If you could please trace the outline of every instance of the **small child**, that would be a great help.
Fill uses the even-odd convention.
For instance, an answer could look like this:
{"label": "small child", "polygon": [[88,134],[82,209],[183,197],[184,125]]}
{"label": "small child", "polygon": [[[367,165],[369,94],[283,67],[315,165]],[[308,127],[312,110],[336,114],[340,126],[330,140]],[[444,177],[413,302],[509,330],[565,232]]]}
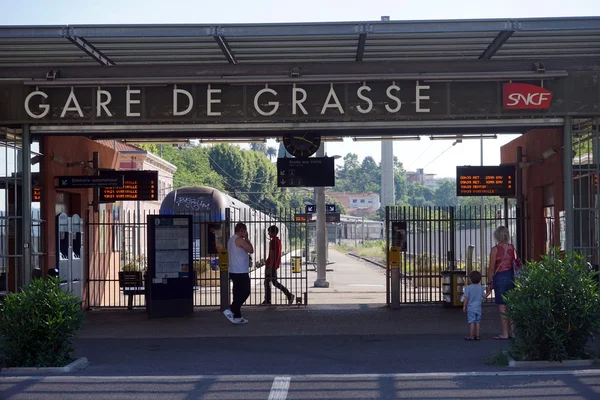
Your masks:
{"label": "small child", "polygon": [[464,299],[463,312],[467,312],[467,315],[469,327],[469,336],[464,337],[466,341],[480,340],[480,325],[482,310],[482,302],[484,295],[484,288],[480,285],[482,274],[478,271],[472,271],[469,276],[471,284],[467,286],[463,295]]}

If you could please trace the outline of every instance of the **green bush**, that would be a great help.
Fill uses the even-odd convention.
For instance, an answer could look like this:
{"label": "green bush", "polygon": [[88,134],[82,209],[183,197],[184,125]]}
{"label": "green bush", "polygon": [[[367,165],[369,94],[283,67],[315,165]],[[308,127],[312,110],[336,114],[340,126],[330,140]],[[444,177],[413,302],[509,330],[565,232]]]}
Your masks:
{"label": "green bush", "polygon": [[511,345],[511,355],[518,360],[538,360],[559,361],[571,359],[590,358],[585,348],[590,335],[600,330],[600,291],[595,273],[590,271],[583,257],[575,253],[569,253],[562,257],[542,256],[541,261],[528,263],[523,269],[522,276],[515,281],[515,288],[505,296],[509,309],[507,314],[514,322],[516,338]]}
{"label": "green bush", "polygon": [[198,273],[202,273],[206,272],[210,270],[210,262],[203,260],[194,260],[193,262],[194,270]]}
{"label": "green bush", "polygon": [[136,258],[128,254],[125,257],[125,261],[122,262],[121,270],[127,272],[136,271],[140,271],[145,272],[147,265],[147,260],[145,255],[140,255]]}
{"label": "green bush", "polygon": [[20,292],[7,295],[3,303],[0,307],[0,335],[2,339],[0,345],[2,364],[6,367],[57,367],[67,365],[71,360],[70,355],[73,350],[71,346],[75,336],[84,321],[84,315],[78,298],[60,288],[58,278],[51,278],[47,280],[35,279]]}

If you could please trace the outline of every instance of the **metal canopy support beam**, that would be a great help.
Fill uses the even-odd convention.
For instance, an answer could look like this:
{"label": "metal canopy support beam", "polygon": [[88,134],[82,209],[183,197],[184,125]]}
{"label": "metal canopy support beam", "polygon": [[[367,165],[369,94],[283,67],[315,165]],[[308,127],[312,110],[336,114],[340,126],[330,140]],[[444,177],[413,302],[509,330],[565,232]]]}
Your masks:
{"label": "metal canopy support beam", "polygon": [[103,86],[191,84],[213,83],[218,84],[255,84],[278,83],[333,83],[338,82],[347,83],[351,82],[397,80],[412,81],[420,80],[424,82],[435,81],[449,82],[456,81],[522,80],[555,79],[568,77],[568,72],[563,70],[552,70],[541,74],[535,71],[470,72],[447,73],[377,74],[359,74],[315,75],[297,77],[285,76],[233,76],[159,77],[94,78],[89,78],[58,79],[51,81],[43,79],[24,79],[23,84],[30,86],[48,87],[52,86],[57,87],[86,86],[90,87]]}
{"label": "metal canopy support beam", "polygon": [[48,38],[54,38],[58,39],[62,37],[66,28],[62,26],[2,26],[0,29],[0,38],[17,39],[25,39]]}
{"label": "metal canopy support beam", "polygon": [[499,33],[485,51],[481,55],[478,59],[484,59],[489,60],[515,32],[514,30],[504,30]]}
{"label": "metal canopy support beam", "polygon": [[363,60],[364,53],[365,49],[367,33],[361,33],[359,36],[358,46],[357,47],[356,62],[362,62]]}
{"label": "metal canopy support beam", "polygon": [[[258,24],[234,24],[220,25],[220,35],[228,37],[255,36],[270,36],[355,35],[362,24],[369,24],[374,34],[407,33],[443,33],[466,32],[496,32],[509,29],[528,31],[594,30],[598,29],[599,17],[569,17],[567,18],[544,18],[513,20],[499,19],[428,20],[418,21],[325,22],[317,23],[280,23]],[[89,38],[96,37],[196,37],[200,34],[213,37],[214,26],[195,24],[183,25],[163,25],[76,25],[67,27],[77,32],[77,36]],[[0,37],[39,37],[42,32],[51,31],[54,27],[33,26],[33,27],[0,28]],[[52,32],[46,32],[50,36]]]}
{"label": "metal canopy support beam", "polygon": [[[419,80],[435,78],[448,78],[456,74],[462,79],[470,79],[463,75],[474,76],[489,73],[498,79],[513,78],[510,72],[522,74],[532,74],[532,59],[508,60],[495,57],[490,62],[482,63],[475,60],[456,60],[450,64],[446,61],[411,61],[369,62],[327,63],[301,62],[293,63],[292,67],[298,67],[302,73],[300,77],[320,76],[330,78],[336,76],[357,76],[364,75],[362,79],[372,80],[374,76],[382,75],[398,79],[398,75],[407,80]],[[199,65],[169,65],[167,69],[164,65],[120,65],[110,68],[98,65],[88,66],[82,68],[75,65],[60,67],[60,79],[85,79],[92,82],[101,78],[119,79],[134,78],[140,80],[140,77],[172,79],[172,83],[180,83],[181,78],[192,79],[202,76],[212,79],[232,76],[253,78],[257,81],[264,77],[288,77],[289,81],[291,63],[269,63],[265,60],[261,63],[241,63],[234,65],[224,63],[203,65],[200,69]],[[600,63],[600,57],[590,57],[577,59],[569,58],[560,59],[546,58],[541,60],[546,66],[546,73],[561,71],[567,76],[568,71],[595,71]],[[25,83],[37,79],[45,81],[48,68],[47,66],[20,66],[0,67],[0,73],[3,83],[9,80],[17,80]]]}
{"label": "metal canopy support beam", "polygon": [[414,135],[415,129],[424,134],[432,130],[448,134],[453,132],[464,133],[474,131],[478,133],[486,132],[507,133],[514,133],[526,131],[534,128],[563,126],[564,118],[524,118],[516,119],[498,118],[500,119],[456,120],[388,121],[358,122],[354,121],[340,122],[292,122],[224,124],[140,124],[56,125],[31,125],[31,132],[35,134],[63,135],[72,134],[79,134],[96,137],[126,138],[131,135],[139,136],[140,132],[150,136],[157,135],[164,138],[165,132],[176,133],[190,137],[197,135],[207,138],[212,134],[219,138],[224,137],[243,137],[273,134],[277,136],[282,132],[297,131],[328,131],[328,137],[337,135],[341,137],[353,136],[351,132],[358,131],[363,131],[365,135],[378,135],[387,134],[393,136],[403,132]]}
{"label": "metal canopy support beam", "polygon": [[224,55],[230,64],[236,64],[238,63],[226,39],[222,36],[213,36],[215,40],[219,46]]}
{"label": "metal canopy support beam", "polygon": [[65,37],[76,46],[87,54],[102,65],[107,66],[117,65],[104,54],[94,46],[82,37],[78,37],[72,33],[71,29],[69,29]]}

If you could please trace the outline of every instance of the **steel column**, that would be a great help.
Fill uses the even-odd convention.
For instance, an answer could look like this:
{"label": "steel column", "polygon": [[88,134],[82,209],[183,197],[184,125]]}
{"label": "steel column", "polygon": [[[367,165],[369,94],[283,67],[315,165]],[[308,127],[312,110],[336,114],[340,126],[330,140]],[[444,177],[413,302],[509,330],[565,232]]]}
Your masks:
{"label": "steel column", "polygon": [[[330,286],[326,279],[326,265],[327,261],[326,256],[327,236],[326,229],[326,223],[325,200],[324,187],[319,187],[315,189],[317,211],[316,232],[317,271],[317,279],[314,283],[314,287],[321,287],[326,288]],[[316,154],[317,157],[325,157],[325,143],[322,142]]]}
{"label": "steel column", "polygon": [[31,246],[32,238],[31,236],[32,232],[31,226],[32,220],[32,209],[31,205],[32,197],[31,158],[31,143],[30,128],[29,124],[24,124],[22,128],[22,154],[21,161],[22,165],[21,169],[22,175],[21,198],[22,208],[22,227],[21,231],[22,235],[21,241],[23,245],[23,255],[21,275],[19,277],[19,286],[28,285],[32,278]]}
{"label": "steel column", "polygon": [[522,192],[523,186],[523,170],[520,164],[523,158],[523,150],[521,146],[517,146],[516,165],[516,189],[517,201],[515,217],[516,217],[516,244],[517,254],[523,259],[527,258],[528,252],[524,253],[523,239],[524,231],[523,232],[525,214],[524,211],[524,197]]}
{"label": "steel column", "polygon": [[565,250],[568,251],[573,249],[574,237],[574,229],[573,225],[574,221],[573,196],[573,176],[572,155],[573,151],[572,132],[572,118],[569,116],[564,117],[563,138],[563,183],[565,219]]}

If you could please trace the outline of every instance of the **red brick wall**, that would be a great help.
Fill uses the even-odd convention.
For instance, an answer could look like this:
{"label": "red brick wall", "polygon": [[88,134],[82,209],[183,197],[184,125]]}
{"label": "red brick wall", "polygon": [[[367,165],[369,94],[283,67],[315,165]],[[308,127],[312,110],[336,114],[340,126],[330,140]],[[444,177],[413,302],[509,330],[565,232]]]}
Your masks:
{"label": "red brick wall", "polygon": [[[93,160],[93,152],[99,152],[99,167],[104,168],[116,168],[118,161],[118,153],[107,147],[83,137],[49,137],[44,139],[44,158],[43,181],[44,185],[42,198],[44,202],[43,206],[46,220],[44,231],[47,252],[45,263],[47,268],[56,268],[56,204],[57,196],[55,187],[56,183],[55,177],[62,175],[89,175],[83,166],[71,167],[65,166],[67,162],[85,161],[91,167],[87,162]],[[69,215],[77,214],[86,220],[89,206],[92,200],[92,189],[61,189],[62,192],[71,194]],[[89,250],[92,257],[89,263],[107,266],[108,268],[119,267],[111,250],[101,255],[93,248]],[[86,264],[87,257],[84,256],[84,276],[88,276],[85,270],[89,267]],[[109,229],[106,242],[111,243]],[[97,241],[92,241],[92,246],[97,246]],[[107,210],[110,210],[111,206],[107,204]],[[84,230],[84,240],[87,233]]]}
{"label": "red brick wall", "polygon": [[542,152],[549,149],[554,149],[556,154],[539,163],[535,164],[523,169],[523,190],[526,212],[529,217],[529,229],[526,241],[531,259],[538,259],[540,255],[545,253],[545,221],[543,213],[543,186],[551,186],[554,194],[554,205],[555,231],[553,236],[554,240],[553,246],[559,245],[559,211],[563,210],[563,170],[562,166],[563,152],[563,134],[562,129],[535,129],[501,147],[501,163],[516,163],[516,154],[518,145],[522,147],[524,157],[522,161],[527,162],[543,160]]}

